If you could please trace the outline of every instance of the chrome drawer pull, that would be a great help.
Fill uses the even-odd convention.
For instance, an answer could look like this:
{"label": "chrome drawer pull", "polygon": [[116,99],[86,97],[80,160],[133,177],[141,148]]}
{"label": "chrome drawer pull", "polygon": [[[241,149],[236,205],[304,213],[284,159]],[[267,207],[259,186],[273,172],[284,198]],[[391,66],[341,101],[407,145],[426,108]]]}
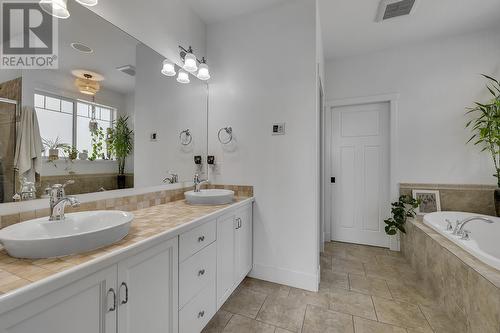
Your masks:
{"label": "chrome drawer pull", "polygon": [[112,312],[116,310],[116,307],[117,303],[115,290],[112,288],[110,288],[107,293],[107,297],[110,293],[113,295],[113,302],[112,306],[108,308],[108,312]]}
{"label": "chrome drawer pull", "polygon": [[205,274],[205,269],[202,269],[198,272],[198,276],[201,276]]}
{"label": "chrome drawer pull", "polygon": [[205,240],[205,236],[201,236],[198,238],[198,242],[203,242]]}
{"label": "chrome drawer pull", "polygon": [[204,317],[205,311],[203,310],[198,313],[198,318],[200,318]]}

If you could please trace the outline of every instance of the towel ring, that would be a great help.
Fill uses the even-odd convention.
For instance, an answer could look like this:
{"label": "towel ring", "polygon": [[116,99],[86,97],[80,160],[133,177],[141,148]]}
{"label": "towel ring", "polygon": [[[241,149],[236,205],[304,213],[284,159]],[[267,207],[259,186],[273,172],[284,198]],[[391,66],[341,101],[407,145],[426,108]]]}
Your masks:
{"label": "towel ring", "polygon": [[[232,131],[232,127],[223,127],[225,128],[221,128],[218,132],[218,139],[220,143],[224,144],[228,144],[232,141],[233,137]],[[225,140],[221,138],[221,134],[224,130],[227,135],[227,139]]]}
{"label": "towel ring", "polygon": [[192,141],[192,136],[190,132],[190,129],[186,129],[186,130],[181,131],[179,135],[180,143],[185,146],[189,145]]}

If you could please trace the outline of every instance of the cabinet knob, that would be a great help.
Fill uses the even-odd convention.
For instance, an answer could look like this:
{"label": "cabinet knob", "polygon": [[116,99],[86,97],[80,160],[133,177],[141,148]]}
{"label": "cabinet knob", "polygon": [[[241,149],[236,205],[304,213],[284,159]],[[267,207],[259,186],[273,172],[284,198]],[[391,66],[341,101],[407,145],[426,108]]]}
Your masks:
{"label": "cabinet knob", "polygon": [[203,310],[198,313],[198,318],[200,318],[204,317],[205,311]]}
{"label": "cabinet knob", "polygon": [[203,242],[205,240],[205,236],[201,235],[203,236],[201,236],[198,238],[198,242]]}
{"label": "cabinet knob", "polygon": [[198,276],[201,276],[205,274],[205,269],[201,269],[200,271],[199,269]]}

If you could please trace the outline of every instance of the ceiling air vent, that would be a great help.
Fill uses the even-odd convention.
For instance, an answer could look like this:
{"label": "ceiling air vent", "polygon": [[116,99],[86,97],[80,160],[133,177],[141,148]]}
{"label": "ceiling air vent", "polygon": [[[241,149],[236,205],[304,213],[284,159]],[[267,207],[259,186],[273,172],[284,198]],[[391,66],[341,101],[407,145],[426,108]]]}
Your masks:
{"label": "ceiling air vent", "polygon": [[416,0],[381,0],[378,11],[376,19],[377,23],[378,22],[397,17],[411,14],[415,7]]}
{"label": "ceiling air vent", "polygon": [[136,74],[136,70],[135,66],[131,65],[125,65],[123,66],[115,68],[117,69],[117,70],[122,72],[131,76],[135,76]]}

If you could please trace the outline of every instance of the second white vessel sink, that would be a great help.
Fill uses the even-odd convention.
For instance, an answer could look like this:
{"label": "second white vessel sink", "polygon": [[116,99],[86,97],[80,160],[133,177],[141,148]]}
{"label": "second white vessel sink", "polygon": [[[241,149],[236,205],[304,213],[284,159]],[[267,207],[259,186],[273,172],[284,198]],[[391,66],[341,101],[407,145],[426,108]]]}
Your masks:
{"label": "second white vessel sink", "polygon": [[208,189],[206,190],[200,190],[199,192],[191,191],[185,192],[185,197],[188,203],[198,205],[217,205],[228,204],[234,201],[234,191],[230,190],[220,189]]}
{"label": "second white vessel sink", "polygon": [[31,220],[13,225],[0,230],[0,242],[11,256],[15,257],[32,259],[58,257],[90,251],[112,244],[124,238],[128,233],[133,217],[131,213],[119,211],[90,211],[66,214],[66,219],[59,221],[49,221],[48,217]]}

